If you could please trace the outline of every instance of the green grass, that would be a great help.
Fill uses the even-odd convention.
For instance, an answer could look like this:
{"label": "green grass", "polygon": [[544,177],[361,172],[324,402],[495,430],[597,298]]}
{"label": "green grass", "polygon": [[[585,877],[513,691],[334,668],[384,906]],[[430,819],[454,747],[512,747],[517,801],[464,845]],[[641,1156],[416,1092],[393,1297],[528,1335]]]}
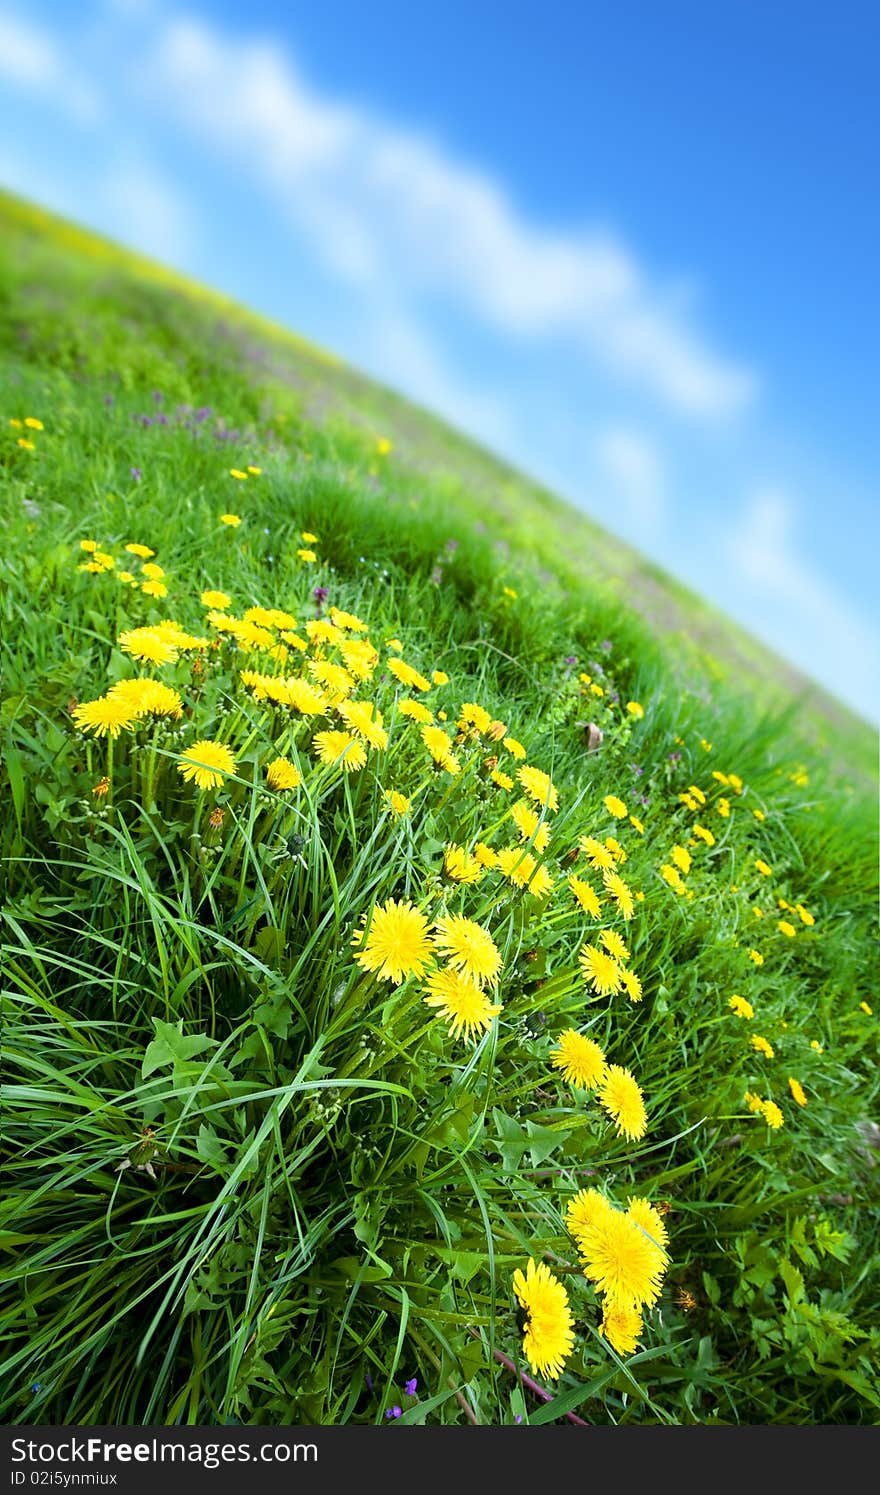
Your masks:
{"label": "green grass", "polygon": [[[562,1421],[568,1412],[598,1423],[877,1422],[876,1060],[875,961],[876,866],[872,734],[819,690],[787,679],[778,661],[596,527],[404,401],[219,298],[10,199],[0,199],[3,521],[5,983],[3,1044],[5,1280],[0,1401],[6,1423],[381,1423],[392,1405],[410,1422]],[[293,676],[346,657],[337,637],[281,657],[206,622],[203,589],[226,591],[237,619],[253,605],[293,613],[300,637],[333,607],[362,619],[377,656],[354,690],[381,713],[384,733],[356,773],[318,760],[314,733],[344,726],[337,706],[310,717],[246,688],[240,670]],[[428,920],[460,912],[489,931],[502,959],[495,1018],[474,1044],[446,1031],[417,974],[396,985],[361,968],[352,941],[387,900],[410,900]],[[634,1194],[661,1205],[670,1242],[661,1298],[646,1314],[638,1352],[618,1355],[599,1331],[603,1306],[565,1226],[566,1203],[583,1187],[597,1188],[621,1209]],[[463,885],[445,871],[444,848],[521,845],[498,769],[515,780],[521,762],[493,735],[456,726],[462,703],[479,702],[553,779],[560,807],[543,809],[529,850],[554,883],[546,898],[517,887],[495,867]],[[549,1403],[529,1387],[512,1277],[530,1258],[545,1260],[569,1292],[576,1341]],[[636,1077],[648,1110],[644,1135],[621,1136],[595,1094],[568,1086],[550,1060],[559,1035],[575,1026]],[[134,674],[154,675],[180,694],[182,716],[139,718],[111,743],[77,727],[72,711]],[[623,936],[643,1000],[591,990],[577,956],[606,930]],[[120,649],[119,634],[169,618],[211,647],[186,647],[155,671]],[[616,837],[626,856],[616,868],[637,898],[627,920],[579,845],[583,836]],[[228,744],[235,770],[205,792],[178,773],[180,754],[201,738]],[[411,696],[445,719],[459,773],[435,766],[402,702]],[[154,549],[168,596],[149,597],[131,541]],[[405,690],[392,671],[394,637],[414,669],[449,681]],[[265,767],[281,753],[298,767],[299,787],[271,790]],[[599,920],[582,911],[566,881],[575,872],[602,898]],[[785,1124],[773,1130],[744,1103],[747,1090],[779,1104]],[[677,892],[662,872],[677,845],[693,859]],[[83,539],[114,557],[115,567],[91,574]],[[398,819],[383,796],[393,789],[412,800]],[[314,563],[300,558],[303,531],[318,534]],[[730,1012],[735,993],[754,1004],[752,1021]],[[621,797],[637,825],[606,808],[608,794]],[[588,723],[604,735],[588,752]]]}

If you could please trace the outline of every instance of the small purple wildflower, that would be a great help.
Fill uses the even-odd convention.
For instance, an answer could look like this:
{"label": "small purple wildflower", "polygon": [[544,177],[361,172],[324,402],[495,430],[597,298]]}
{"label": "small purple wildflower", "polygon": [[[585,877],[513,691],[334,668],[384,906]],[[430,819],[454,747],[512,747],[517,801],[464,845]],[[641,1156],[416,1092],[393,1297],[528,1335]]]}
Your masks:
{"label": "small purple wildflower", "polygon": [[385,1410],[385,1419],[398,1418],[402,1416],[402,1410],[400,1406],[394,1404],[394,1406]]}
{"label": "small purple wildflower", "polygon": [[669,754],[669,762],[678,762],[681,758],[682,755],[680,751],[676,750]]}
{"label": "small purple wildflower", "polygon": [[570,655],[565,657],[564,661],[565,665],[571,667],[577,665],[577,657]]}
{"label": "small purple wildflower", "polygon": [[606,639],[601,642],[600,647],[605,653],[610,652],[613,646],[611,641]]}
{"label": "small purple wildflower", "polygon": [[142,476],[141,469],[133,465],[130,469],[131,476],[134,481],[140,481]]}
{"label": "small purple wildflower", "polygon": [[432,571],[431,578],[431,582],[438,587],[442,581],[442,568],[436,564]]}
{"label": "small purple wildflower", "polygon": [[515,1414],[514,1420],[515,1424],[522,1424],[522,1414]]}
{"label": "small purple wildflower", "polygon": [[365,1375],[365,1384],[368,1391],[373,1392],[374,1384],[371,1376],[368,1371]]}
{"label": "small purple wildflower", "polygon": [[405,1394],[410,1397],[414,1397],[416,1394],[418,1382],[416,1377],[412,1377],[405,1382],[404,1387]]}
{"label": "small purple wildflower", "polygon": [[644,771],[642,767],[638,764],[633,762],[629,765],[632,772],[638,776],[642,775]]}
{"label": "small purple wildflower", "polygon": [[445,544],[445,549],[448,554],[454,554],[459,547],[460,542],[454,538],[449,538]]}

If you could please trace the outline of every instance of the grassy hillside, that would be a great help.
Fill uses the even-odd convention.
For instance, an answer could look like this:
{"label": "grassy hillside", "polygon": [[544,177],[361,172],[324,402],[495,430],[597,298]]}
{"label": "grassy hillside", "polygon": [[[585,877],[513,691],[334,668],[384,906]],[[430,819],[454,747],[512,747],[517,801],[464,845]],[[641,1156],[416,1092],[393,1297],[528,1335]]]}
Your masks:
{"label": "grassy hillside", "polygon": [[407,402],[222,299],[23,204],[0,198],[4,679],[4,1237],[8,1254],[0,1393],[6,1423],[593,1422],[876,1422],[877,1411],[876,839],[872,733],[839,705],[587,520]]}

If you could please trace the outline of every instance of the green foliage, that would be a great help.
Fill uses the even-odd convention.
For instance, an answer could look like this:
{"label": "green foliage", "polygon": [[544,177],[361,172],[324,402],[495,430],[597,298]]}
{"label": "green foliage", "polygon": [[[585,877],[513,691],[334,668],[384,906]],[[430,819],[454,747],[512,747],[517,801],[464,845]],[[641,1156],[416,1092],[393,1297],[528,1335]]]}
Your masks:
{"label": "green foliage", "polygon": [[[859,730],[817,746],[818,718],[731,683],[729,668],[673,647],[630,608],[606,538],[601,581],[560,541],[568,512],[423,415],[305,346],[79,232],[7,203],[0,275],[0,358],[8,394],[0,437],[3,519],[5,985],[3,1003],[5,1301],[0,1399],[7,1423],[377,1423],[397,1404],[404,1422],[556,1422],[572,1411],[595,1423],[875,1422],[877,1411],[877,1094],[875,984],[876,834]],[[318,642],[284,661],[205,622],[202,589],[227,591],[238,617],[251,605],[292,611],[302,632],[335,606],[368,624],[378,666],[357,688],[381,713],[388,739],[355,774],[318,760],[314,731],[342,726],[332,707],[313,720],[243,687],[240,669],[297,674],[339,655]],[[376,907],[408,898],[431,920],[458,911],[490,931],[502,958],[498,1018],[469,1044],[423,1003],[424,983],[380,981],[356,962]],[[671,1262],[636,1353],[619,1357],[599,1330],[602,1309],[563,1221],[574,1191],[590,1186],[664,1207]],[[539,898],[490,867],[472,884],[448,876],[445,847],[521,845],[496,768],[515,779],[520,762],[495,737],[456,725],[465,701],[502,720],[559,790],[560,810],[540,810],[553,893]],[[211,648],[185,648],[154,673],[180,696],[182,715],[140,717],[111,742],[78,729],[72,712],[141,668],[118,645],[120,633],[170,618]],[[544,1405],[514,1371],[527,1371],[511,1277],[529,1258],[546,1259],[569,1291],[578,1337],[552,1401]],[[648,1104],[646,1135],[621,1136],[594,1095],[564,1083],[550,1055],[565,1028],[583,1030],[636,1077]],[[434,767],[389,666],[396,636],[415,669],[449,676],[420,697],[446,725],[461,772]],[[589,988],[577,954],[607,931],[623,937],[642,1000]],[[236,768],[205,792],[177,772],[181,754],[203,737],[229,745]],[[628,919],[579,843],[615,837],[614,867],[637,898]],[[154,549],[168,597],[149,596],[131,541]],[[297,789],[271,789],[265,767],[281,753],[300,771]],[[574,872],[602,897],[600,920],[583,911],[566,882]],[[115,567],[88,573],[83,538],[115,557]],[[784,1125],[774,1129],[745,1096],[778,1105]],[[315,564],[300,558],[303,531],[318,534]],[[412,800],[398,819],[383,796],[392,789]],[[751,1020],[730,1010],[736,993],[754,1006]],[[610,793],[636,818],[615,819]]]}

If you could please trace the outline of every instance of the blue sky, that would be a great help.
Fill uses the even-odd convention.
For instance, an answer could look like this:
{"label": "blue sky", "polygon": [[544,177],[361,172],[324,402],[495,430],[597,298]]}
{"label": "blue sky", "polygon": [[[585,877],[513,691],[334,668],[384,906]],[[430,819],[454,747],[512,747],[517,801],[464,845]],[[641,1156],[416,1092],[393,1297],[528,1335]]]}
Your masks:
{"label": "blue sky", "polygon": [[871,719],[880,720],[880,640],[876,599],[878,459],[877,146],[880,118],[871,66],[880,42],[880,11],[872,4],[740,0],[710,7],[695,0],[554,0],[417,7],[402,0],[228,3],[224,0],[0,0],[0,182],[185,270],[292,326],[450,418],[551,485],[711,599]]}

